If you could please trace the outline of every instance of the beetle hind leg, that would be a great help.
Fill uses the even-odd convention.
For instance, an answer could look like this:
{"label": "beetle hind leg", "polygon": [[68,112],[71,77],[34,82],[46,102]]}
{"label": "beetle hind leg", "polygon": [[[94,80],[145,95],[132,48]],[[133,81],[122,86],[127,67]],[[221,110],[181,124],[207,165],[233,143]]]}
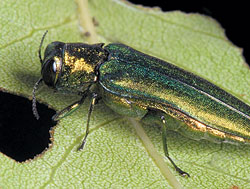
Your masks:
{"label": "beetle hind leg", "polygon": [[165,155],[172,164],[176,170],[180,175],[185,177],[186,176],[190,177],[190,175],[186,172],[181,170],[174,162],[170,157],[168,152],[167,141],[167,134],[166,121],[164,116],[161,116],[161,119],[163,123],[162,128],[162,137],[163,147]]}

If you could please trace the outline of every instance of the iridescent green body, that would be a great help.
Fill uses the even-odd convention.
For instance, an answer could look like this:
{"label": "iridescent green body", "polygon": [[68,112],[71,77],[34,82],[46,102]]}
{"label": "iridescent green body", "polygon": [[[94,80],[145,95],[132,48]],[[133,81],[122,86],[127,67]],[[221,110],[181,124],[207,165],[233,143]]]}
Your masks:
{"label": "iridescent green body", "polygon": [[[189,136],[193,139],[207,139],[215,142],[250,143],[250,106],[246,104],[213,84],[193,74],[157,58],[147,55],[122,44],[97,44],[91,45],[80,43],[71,43],[53,42],[47,46],[43,61],[39,52],[40,60],[42,64],[42,77],[36,84],[33,91],[34,97],[36,88],[42,80],[49,86],[57,90],[64,92],[76,93],[82,96],[81,100],[77,101],[56,114],[52,119],[57,120],[71,113],[75,110],[83,103],[85,98],[90,94],[92,95],[87,122],[86,134],[82,144],[79,149],[83,149],[89,130],[89,121],[92,110],[98,99],[102,99],[106,105],[119,114],[130,117],[133,117],[146,123],[157,124],[162,125],[163,131],[162,133],[164,150],[165,154],[181,175],[189,175],[176,166],[168,154],[166,139],[166,128],[177,131],[185,135]],[[33,109],[34,114],[38,119],[38,115],[34,102]],[[178,125],[174,123],[173,119],[177,120]],[[35,96],[32,101],[35,102]]]}
{"label": "iridescent green body", "polygon": [[[99,87],[103,92],[104,102],[117,112],[135,117],[144,117],[148,110],[158,111],[169,115],[186,123],[183,127],[178,129],[184,134],[191,135],[191,138],[202,139],[200,138],[211,139],[214,141],[223,141],[250,142],[250,107],[246,104],[236,98],[213,84],[193,74],[166,62],[148,55],[142,53],[122,44],[110,44],[104,48],[110,53],[109,60],[102,64],[99,70],[100,72]],[[138,115],[132,110],[134,106],[141,107],[142,111]],[[116,104],[123,104],[124,111],[120,107],[116,108]],[[174,131],[178,128],[172,128]]]}

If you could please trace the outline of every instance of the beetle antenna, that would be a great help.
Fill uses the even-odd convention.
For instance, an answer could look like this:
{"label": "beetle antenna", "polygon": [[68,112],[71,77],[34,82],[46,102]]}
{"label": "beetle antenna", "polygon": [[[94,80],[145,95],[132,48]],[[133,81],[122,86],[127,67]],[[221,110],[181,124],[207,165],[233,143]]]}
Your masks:
{"label": "beetle antenna", "polygon": [[43,79],[41,77],[35,84],[33,88],[33,90],[32,95],[33,93],[32,100],[32,108],[33,114],[38,121],[39,117],[39,116],[36,105],[36,100],[35,93],[38,88],[39,84],[41,83]]}
{"label": "beetle antenna", "polygon": [[45,33],[44,33],[40,43],[39,49],[38,54],[39,52],[39,58],[41,63],[41,65],[43,61],[41,55],[41,48],[46,35],[48,32],[48,30],[46,30]]}

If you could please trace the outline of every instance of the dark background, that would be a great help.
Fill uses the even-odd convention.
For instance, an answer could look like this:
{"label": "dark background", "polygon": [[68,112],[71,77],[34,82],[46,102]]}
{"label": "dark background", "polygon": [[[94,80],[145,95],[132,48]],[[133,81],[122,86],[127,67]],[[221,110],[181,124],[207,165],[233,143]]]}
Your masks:
{"label": "dark background", "polygon": [[173,0],[153,0],[149,1],[137,0],[128,0],[133,3],[151,7],[156,6],[161,7],[162,11],[167,11],[180,10],[187,13],[199,13],[210,16],[219,22],[224,29],[229,40],[239,47],[244,49],[243,54],[248,64],[250,63],[250,56],[249,51],[250,51],[248,42],[250,37],[250,29],[249,24],[250,24],[249,20],[250,16],[249,10],[249,3],[242,1],[223,1],[226,3],[222,3],[222,1],[205,1],[201,0],[197,2],[191,0],[187,1]]}
{"label": "dark background", "polygon": [[[40,115],[40,119],[38,122],[34,117],[31,110],[31,101],[22,97],[6,93],[0,92],[0,151],[10,157],[20,162],[24,161],[35,156],[36,154],[40,154],[48,145],[50,136],[49,133],[50,128],[54,126],[56,123],[51,121],[51,117],[55,112],[51,109],[49,110],[46,105],[38,104],[38,108]],[[222,4],[219,1],[215,2],[211,1],[207,2],[202,0],[198,2],[191,1],[163,0],[151,0],[151,2],[135,0],[129,0],[136,4],[142,4],[149,7],[156,6],[161,7],[163,11],[167,11],[180,10],[187,13],[199,13],[210,16],[219,22],[225,30],[227,38],[235,44],[235,45],[244,49],[243,53],[246,59],[246,62],[250,63],[249,48],[248,44],[250,31],[248,18],[249,18],[248,5],[247,3],[243,3],[239,1],[233,1]]]}

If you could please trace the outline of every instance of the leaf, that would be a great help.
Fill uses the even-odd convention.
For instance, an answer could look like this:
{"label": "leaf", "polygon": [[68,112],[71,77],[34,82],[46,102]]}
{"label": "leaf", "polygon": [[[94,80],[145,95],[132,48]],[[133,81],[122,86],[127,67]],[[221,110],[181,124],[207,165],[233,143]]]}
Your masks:
{"label": "leaf", "polygon": [[[97,105],[91,119],[91,132],[85,149],[81,152],[76,151],[84,135],[89,100],[77,112],[61,120],[54,132],[52,147],[36,158],[24,163],[18,163],[0,153],[0,188],[17,188],[21,186],[25,188],[56,187],[73,188],[116,188],[120,187],[135,188],[164,188],[169,187],[168,181],[162,175],[155,163],[148,154],[135,132],[134,128],[126,121],[110,110],[102,103]],[[89,11],[98,24],[96,29],[99,42],[122,42],[139,50],[165,60],[193,72],[214,83],[246,102],[250,105],[250,95],[249,91],[250,81],[250,72],[243,59],[241,50],[226,39],[224,32],[217,22],[208,17],[196,14],[186,14],[177,11],[165,13],[157,9],[146,8],[132,5],[123,1],[91,0],[89,4]],[[9,92],[28,97],[30,98],[33,86],[40,76],[40,65],[37,53],[41,37],[47,28],[49,32],[46,38],[44,44],[57,40],[67,42],[83,41],[82,36],[79,30],[77,6],[71,1],[60,0],[40,1],[16,1],[2,0],[0,7],[1,12],[0,21],[1,32],[0,41],[0,75],[0,88]],[[220,145],[205,141],[195,141],[181,136],[177,133],[169,132],[168,143],[170,154],[178,165],[191,174],[191,178],[181,178],[173,169],[172,165],[166,161],[181,184],[187,188],[228,188],[235,186],[250,188],[249,160],[250,152],[248,146],[235,146],[227,144]],[[59,94],[44,86],[37,95],[37,99],[59,110],[80,97]],[[160,130],[154,127],[144,126],[158,152],[163,153]]]}

